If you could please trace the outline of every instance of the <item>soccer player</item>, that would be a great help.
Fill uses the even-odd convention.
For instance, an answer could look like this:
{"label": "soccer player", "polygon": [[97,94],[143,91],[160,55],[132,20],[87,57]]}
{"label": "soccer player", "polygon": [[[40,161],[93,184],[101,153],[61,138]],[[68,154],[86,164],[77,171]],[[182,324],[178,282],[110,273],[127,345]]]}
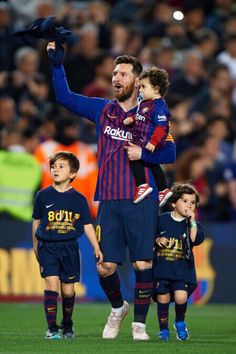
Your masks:
{"label": "soccer player", "polygon": [[153,266],[154,274],[154,290],[153,297],[157,304],[157,311],[160,330],[157,337],[161,340],[169,340],[170,334],[168,324],[169,305],[171,301],[175,301],[175,321],[174,326],[178,340],[187,340],[189,336],[185,319],[188,298],[195,289],[197,285],[194,260],[192,248],[202,243],[204,239],[204,233],[203,226],[196,219],[196,209],[199,202],[199,196],[197,191],[191,184],[185,184],[175,183],[171,189],[173,194],[169,200],[173,209],[172,212],[163,213],[159,216],[158,235],[156,239],[157,248]]}
{"label": "soccer player", "polygon": [[[129,117],[123,120],[125,125],[131,125],[132,129],[133,142],[143,147],[152,152],[165,144],[166,140],[173,141],[172,135],[170,133],[170,122],[169,122],[171,115],[164,99],[169,85],[169,77],[167,71],[156,67],[152,67],[152,68],[144,70],[139,77],[140,90],[139,88],[140,96],[147,102],[142,102],[138,105],[136,117]],[[134,176],[135,182],[137,188],[134,197],[134,203],[138,203],[151,193],[152,189],[146,181],[144,163],[139,160],[129,162]],[[161,207],[165,204],[172,194],[167,185],[164,172],[159,164],[145,164],[151,169],[158,190],[159,200],[159,206]],[[146,142],[139,133],[139,125],[142,125],[145,120],[150,120],[150,124]]]}
{"label": "soccer player", "polygon": [[[159,163],[172,163],[175,159],[175,144],[167,142],[164,148],[151,153],[146,150],[136,146],[130,146],[129,141],[133,138],[129,127],[124,127],[123,120],[129,116],[135,116],[137,108],[138,76],[142,71],[142,65],[136,58],[127,55],[116,57],[115,66],[112,77],[112,84],[115,100],[87,97],[70,91],[67,82],[62,62],[63,56],[63,50],[52,41],[47,45],[48,55],[52,65],[53,80],[57,101],[75,113],[90,120],[96,124],[98,143],[98,178],[95,199],[100,201],[97,219],[96,231],[104,257],[104,263],[97,266],[101,286],[111,304],[112,309],[102,335],[106,339],[113,339],[118,335],[121,322],[128,312],[129,306],[123,298],[120,287],[120,281],[117,271],[117,265],[125,261],[126,245],[129,250],[131,260],[135,270],[135,281],[134,320],[132,324],[133,340],[149,340],[145,323],[153,288],[152,261],[154,254],[154,245],[156,232],[158,208],[156,187],[150,171],[147,182],[153,187],[155,192],[138,204],[133,203],[133,198],[135,186],[129,163],[129,158],[133,159],[140,158],[148,162]],[[145,138],[149,122],[147,121],[142,127]]]}
{"label": "soccer player", "polygon": [[48,327],[46,334],[46,339],[60,339],[61,335],[59,331],[59,327],[56,322],[57,316],[57,300],[59,291],[61,292],[62,300],[62,310],[63,316],[61,324],[62,328],[62,337],[67,339],[74,338],[75,334],[73,328],[72,317],[75,299],[74,283],[79,282],[80,278],[80,259],[77,239],[85,232],[90,242],[94,249],[94,253],[97,259],[97,264],[101,264],[103,260],[103,256],[98,243],[85,197],[69,185],[74,179],[79,169],[79,161],[75,155],[69,152],[60,151],[54,154],[50,159],[50,170],[53,181],[53,185],[45,189],[39,191],[36,196],[33,213],[33,248],[40,267],[40,272],[45,281],[44,302],[45,315]]}

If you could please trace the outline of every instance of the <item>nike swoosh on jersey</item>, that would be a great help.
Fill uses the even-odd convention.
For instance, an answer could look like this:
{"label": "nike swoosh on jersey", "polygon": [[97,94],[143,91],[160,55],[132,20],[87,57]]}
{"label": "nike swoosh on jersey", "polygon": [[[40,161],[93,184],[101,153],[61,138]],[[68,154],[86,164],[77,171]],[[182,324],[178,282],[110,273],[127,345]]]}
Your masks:
{"label": "nike swoosh on jersey", "polygon": [[115,119],[119,117],[116,116],[112,116],[109,114],[108,113],[108,117],[112,119]]}
{"label": "nike swoosh on jersey", "polygon": [[54,203],[52,204],[46,205],[46,208],[48,208],[54,205]]}
{"label": "nike swoosh on jersey", "polygon": [[77,276],[72,276],[67,278],[70,280],[71,280],[75,278]]}

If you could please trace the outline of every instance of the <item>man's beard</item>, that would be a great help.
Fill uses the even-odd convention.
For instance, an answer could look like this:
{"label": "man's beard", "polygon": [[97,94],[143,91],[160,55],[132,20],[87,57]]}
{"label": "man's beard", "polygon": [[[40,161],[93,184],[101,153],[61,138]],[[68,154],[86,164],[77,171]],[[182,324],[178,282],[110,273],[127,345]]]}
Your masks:
{"label": "man's beard", "polygon": [[114,92],[114,88],[113,87],[113,92],[115,97],[119,102],[123,102],[130,98],[132,96],[134,89],[134,84],[129,85],[131,86],[126,87],[126,89],[123,89],[121,92],[117,93]]}

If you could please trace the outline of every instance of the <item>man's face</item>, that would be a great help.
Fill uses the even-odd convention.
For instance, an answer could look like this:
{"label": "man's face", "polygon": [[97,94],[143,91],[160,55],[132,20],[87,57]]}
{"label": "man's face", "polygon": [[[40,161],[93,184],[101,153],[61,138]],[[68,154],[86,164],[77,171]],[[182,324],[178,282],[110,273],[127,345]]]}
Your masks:
{"label": "man's face", "polygon": [[134,92],[135,86],[136,77],[132,71],[133,67],[131,64],[118,64],[115,68],[113,72],[112,79],[112,83],[113,93],[115,97],[116,97],[118,101],[123,102],[130,98]]}

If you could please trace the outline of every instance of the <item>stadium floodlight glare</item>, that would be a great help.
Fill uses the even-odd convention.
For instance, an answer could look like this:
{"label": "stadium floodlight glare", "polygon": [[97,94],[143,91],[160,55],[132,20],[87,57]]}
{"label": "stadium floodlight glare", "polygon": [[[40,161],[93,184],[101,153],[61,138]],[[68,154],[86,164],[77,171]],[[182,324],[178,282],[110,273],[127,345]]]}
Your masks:
{"label": "stadium floodlight glare", "polygon": [[183,12],[181,11],[174,11],[173,13],[173,17],[174,19],[179,21],[183,20],[184,16]]}

